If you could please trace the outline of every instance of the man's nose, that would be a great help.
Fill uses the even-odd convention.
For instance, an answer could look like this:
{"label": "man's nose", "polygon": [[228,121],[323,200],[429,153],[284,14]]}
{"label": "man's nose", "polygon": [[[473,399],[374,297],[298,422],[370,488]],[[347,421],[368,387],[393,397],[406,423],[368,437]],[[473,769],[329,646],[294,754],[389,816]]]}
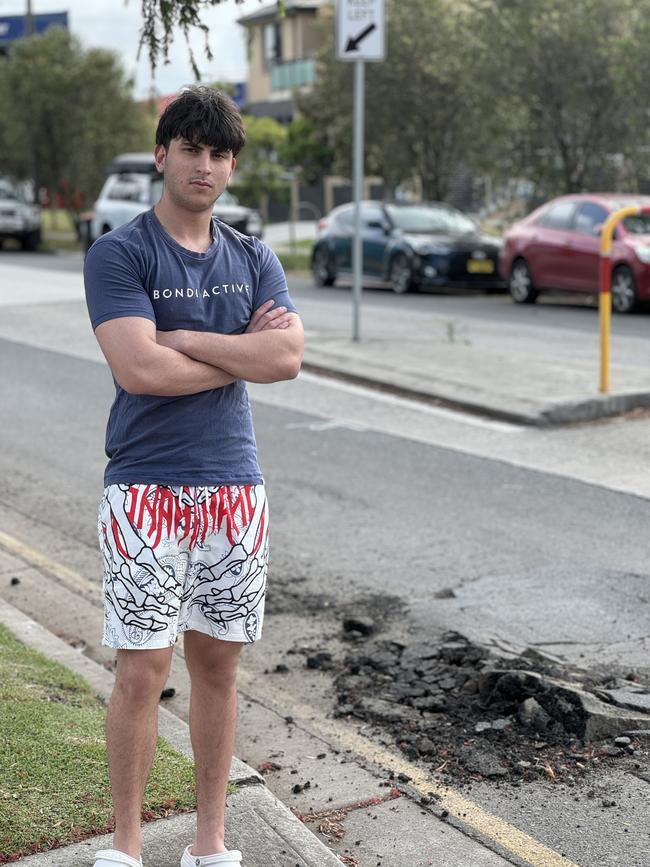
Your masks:
{"label": "man's nose", "polygon": [[206,173],[211,173],[211,164],[210,151],[206,149],[201,151],[199,156],[198,165],[201,172]]}

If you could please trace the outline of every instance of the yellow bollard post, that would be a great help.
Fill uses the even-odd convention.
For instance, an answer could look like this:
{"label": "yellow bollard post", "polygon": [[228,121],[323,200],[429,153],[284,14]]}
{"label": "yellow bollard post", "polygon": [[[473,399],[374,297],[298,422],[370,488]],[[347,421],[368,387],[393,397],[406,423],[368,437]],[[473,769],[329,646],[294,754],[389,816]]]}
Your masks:
{"label": "yellow bollard post", "polygon": [[604,394],[609,393],[610,383],[610,345],[611,323],[611,256],[601,257],[601,274],[606,267],[609,272],[609,276],[604,278],[609,286],[606,290],[601,288],[599,295],[600,348],[600,392]]}
{"label": "yellow bollard post", "polygon": [[611,297],[612,265],[611,257],[613,236],[616,225],[626,217],[640,213],[642,208],[634,205],[622,208],[610,214],[601,230],[600,261],[599,312],[600,338],[600,392],[604,394],[608,393],[610,386],[610,346],[612,302]]}

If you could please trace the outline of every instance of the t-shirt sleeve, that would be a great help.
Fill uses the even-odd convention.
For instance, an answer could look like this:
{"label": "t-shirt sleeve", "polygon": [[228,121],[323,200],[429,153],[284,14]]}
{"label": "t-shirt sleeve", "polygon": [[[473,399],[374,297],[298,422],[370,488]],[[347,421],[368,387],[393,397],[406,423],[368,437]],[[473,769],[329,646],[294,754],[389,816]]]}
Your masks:
{"label": "t-shirt sleeve", "polygon": [[258,283],[254,298],[254,309],[256,309],[271,298],[275,301],[274,307],[285,306],[289,312],[298,312],[289,294],[286,277],[281,264],[276,254],[264,244],[260,244],[260,270]]}
{"label": "t-shirt sleeve", "polygon": [[141,264],[134,260],[133,255],[118,242],[112,239],[100,239],[88,250],[84,266],[84,277],[86,301],[93,330],[102,323],[111,319],[129,316],[143,317],[155,322],[156,318],[152,304],[143,282]]}

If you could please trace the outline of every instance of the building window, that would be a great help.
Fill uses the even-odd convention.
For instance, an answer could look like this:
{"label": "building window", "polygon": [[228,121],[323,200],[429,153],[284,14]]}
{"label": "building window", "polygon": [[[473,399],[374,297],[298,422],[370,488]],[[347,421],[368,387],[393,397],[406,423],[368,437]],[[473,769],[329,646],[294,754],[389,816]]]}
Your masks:
{"label": "building window", "polygon": [[281,60],[282,54],[281,25],[278,22],[265,25],[263,34],[264,40],[264,57],[266,65],[269,66]]}

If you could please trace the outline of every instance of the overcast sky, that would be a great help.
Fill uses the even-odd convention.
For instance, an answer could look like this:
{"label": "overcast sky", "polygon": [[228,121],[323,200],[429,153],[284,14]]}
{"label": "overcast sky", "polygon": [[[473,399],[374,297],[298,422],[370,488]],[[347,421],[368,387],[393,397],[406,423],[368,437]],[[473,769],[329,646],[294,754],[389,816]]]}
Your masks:
{"label": "overcast sky", "polygon": [[[153,80],[146,55],[136,61],[141,22],[141,0],[31,0],[34,14],[52,12],[68,12],[70,30],[81,39],[84,47],[106,47],[118,53],[126,70],[134,76],[136,98],[148,97],[152,83],[161,95],[176,92],[182,85],[194,82],[185,41],[180,33],[176,38],[169,54],[170,65],[160,65]],[[191,43],[202,75],[207,80],[240,81],[246,78],[246,51],[243,27],[235,22],[239,17],[269,4],[269,0],[246,0],[240,5],[231,0],[226,0],[214,8],[202,14],[203,21],[210,27],[210,46],[215,59],[209,64],[203,53],[203,36],[197,32]],[[0,0],[0,16],[24,14],[27,0]]]}

